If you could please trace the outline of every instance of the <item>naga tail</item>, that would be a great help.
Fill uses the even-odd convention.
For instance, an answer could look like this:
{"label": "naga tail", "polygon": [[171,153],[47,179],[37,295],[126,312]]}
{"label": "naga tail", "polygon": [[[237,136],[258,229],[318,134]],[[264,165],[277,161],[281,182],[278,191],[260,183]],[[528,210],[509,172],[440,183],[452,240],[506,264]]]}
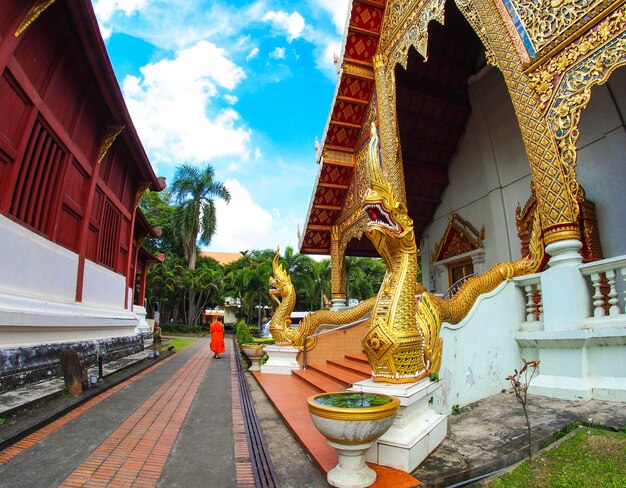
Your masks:
{"label": "naga tail", "polygon": [[517,261],[497,264],[490,268],[486,273],[469,279],[451,299],[447,300],[431,295],[431,299],[439,310],[441,320],[453,324],[459,323],[469,312],[480,295],[487,293],[493,290],[504,281],[508,281],[514,277],[538,272],[545,258],[545,248],[540,220],[539,212],[535,212],[533,221],[529,246],[529,255]]}

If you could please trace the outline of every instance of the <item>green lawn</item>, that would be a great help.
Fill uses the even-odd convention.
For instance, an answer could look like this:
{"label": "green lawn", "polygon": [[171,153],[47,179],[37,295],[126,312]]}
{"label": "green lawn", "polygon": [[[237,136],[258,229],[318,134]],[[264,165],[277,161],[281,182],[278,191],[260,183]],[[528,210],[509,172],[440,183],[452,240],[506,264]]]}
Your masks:
{"label": "green lawn", "polygon": [[190,345],[196,341],[196,339],[188,339],[176,338],[174,339],[164,339],[162,342],[162,348],[165,349],[170,346],[175,346],[174,351],[180,351]]}
{"label": "green lawn", "polygon": [[565,440],[555,447],[534,456],[531,463],[527,460],[518,465],[514,470],[492,481],[483,484],[483,486],[503,488],[549,487],[587,487],[626,488],[626,432],[614,432],[586,427],[581,427],[573,436]]}

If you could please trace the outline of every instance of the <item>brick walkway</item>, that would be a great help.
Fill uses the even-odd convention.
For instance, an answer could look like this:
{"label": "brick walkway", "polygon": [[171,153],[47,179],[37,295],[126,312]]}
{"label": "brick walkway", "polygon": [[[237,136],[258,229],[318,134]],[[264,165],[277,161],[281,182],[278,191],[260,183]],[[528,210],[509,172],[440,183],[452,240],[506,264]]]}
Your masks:
{"label": "brick walkway", "polygon": [[[98,487],[111,486],[154,487],[158,484],[198,390],[214,360],[207,340],[204,345],[175,371],[101,442],[78,465],[68,466],[68,474],[58,486],[67,487]],[[33,447],[61,428],[72,429],[72,422],[89,411],[93,407],[116,395],[124,395],[124,389],[174,358],[174,355],[79,407],[60,419],[32,434],[16,444],[0,452],[0,486],[19,486],[12,480],[19,481],[18,473],[11,473],[11,459],[19,465],[20,455],[37,456]],[[230,358],[230,390],[232,401],[232,426],[222,425],[223,436],[234,437],[234,452],[224,457],[234,464],[232,470],[235,479],[229,480],[229,485],[243,488],[254,487],[254,482],[243,423],[239,395],[232,341],[227,341],[227,362]],[[205,479],[203,484],[196,486],[209,486],[209,480]],[[4,478],[4,474],[11,475],[11,480]]]}

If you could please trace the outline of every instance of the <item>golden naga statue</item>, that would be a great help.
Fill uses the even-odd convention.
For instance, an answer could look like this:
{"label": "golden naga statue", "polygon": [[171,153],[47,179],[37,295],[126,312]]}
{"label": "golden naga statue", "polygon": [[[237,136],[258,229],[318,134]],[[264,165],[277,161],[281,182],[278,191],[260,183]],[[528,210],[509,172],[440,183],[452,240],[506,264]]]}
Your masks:
{"label": "golden naga statue", "polygon": [[[416,282],[418,267],[417,250],[412,219],[408,215],[407,209],[398,201],[383,171],[379,150],[376,127],[372,123],[368,164],[371,184],[362,205],[370,219],[365,231],[388,268],[376,300],[362,343],[372,369],[374,382],[407,383],[418,381],[440,370],[442,354],[442,340],[439,336],[442,322],[457,323],[465,317],[479,296],[496,288],[502,281],[509,281],[512,277],[535,272],[541,262],[544,252],[538,213],[534,222],[529,256],[521,260],[496,265],[484,274],[468,280],[455,296],[448,301],[425,292],[425,288]],[[416,300],[419,293],[421,298]]]}
{"label": "golden naga statue", "polygon": [[270,286],[269,294],[278,305],[270,322],[269,331],[278,345],[288,345],[304,351],[306,339],[306,349],[310,350],[315,346],[317,339],[314,335],[322,325],[341,326],[361,319],[373,308],[374,298],[369,299],[352,308],[339,311],[322,310],[311,313],[301,320],[297,328],[292,329],[290,317],[296,302],[296,293],[290,277],[279,262],[280,248],[278,248],[272,263],[273,273],[269,280]]}

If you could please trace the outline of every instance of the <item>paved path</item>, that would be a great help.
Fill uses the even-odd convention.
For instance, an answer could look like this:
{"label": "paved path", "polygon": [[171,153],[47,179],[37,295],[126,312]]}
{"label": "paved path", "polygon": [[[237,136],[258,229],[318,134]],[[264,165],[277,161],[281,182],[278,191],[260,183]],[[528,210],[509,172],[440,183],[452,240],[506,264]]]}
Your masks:
{"label": "paved path", "polygon": [[47,426],[33,433],[0,453],[0,487],[100,487],[104,486],[165,487],[254,487],[254,483],[242,419],[237,383],[232,341],[227,341],[227,352],[222,359],[213,359],[208,340],[202,338],[186,349],[156,364],[152,367],[94,398]]}

